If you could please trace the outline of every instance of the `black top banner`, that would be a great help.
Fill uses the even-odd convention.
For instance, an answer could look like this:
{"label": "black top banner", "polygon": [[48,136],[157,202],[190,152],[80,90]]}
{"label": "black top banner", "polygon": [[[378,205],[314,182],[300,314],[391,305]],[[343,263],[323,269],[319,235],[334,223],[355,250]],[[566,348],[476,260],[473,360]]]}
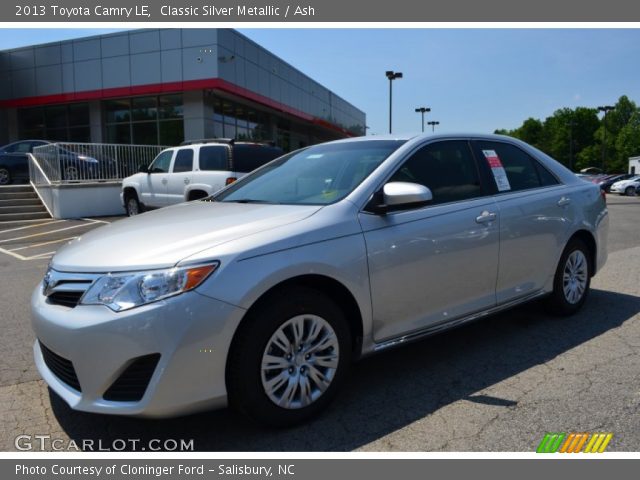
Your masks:
{"label": "black top banner", "polygon": [[579,2],[572,0],[463,0],[435,1],[395,0],[391,1],[371,0],[356,2],[346,2],[342,0],[309,0],[300,3],[289,0],[266,0],[262,1],[224,0],[201,1],[197,0],[29,0],[8,0],[0,3],[0,22],[7,22],[237,22],[591,22],[640,22],[640,4],[626,0],[583,0]]}

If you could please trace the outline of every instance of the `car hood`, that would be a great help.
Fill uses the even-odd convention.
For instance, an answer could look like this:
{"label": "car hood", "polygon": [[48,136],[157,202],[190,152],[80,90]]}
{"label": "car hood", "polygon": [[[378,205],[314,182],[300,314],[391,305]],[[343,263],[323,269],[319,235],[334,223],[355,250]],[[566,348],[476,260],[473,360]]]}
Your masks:
{"label": "car hood", "polygon": [[57,270],[71,272],[104,272],[127,271],[171,267],[182,260],[203,250],[247,236],[303,220],[319,210],[320,206],[305,206],[227,203],[197,201],[178,205],[132,217],[98,228],[69,243],[57,252],[52,261],[52,267]]}

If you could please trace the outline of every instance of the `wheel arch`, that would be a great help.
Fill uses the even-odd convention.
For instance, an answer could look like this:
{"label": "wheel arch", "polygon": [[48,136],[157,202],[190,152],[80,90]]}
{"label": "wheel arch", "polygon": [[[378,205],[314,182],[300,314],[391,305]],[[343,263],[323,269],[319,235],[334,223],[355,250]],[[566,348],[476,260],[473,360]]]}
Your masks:
{"label": "wheel arch", "polygon": [[139,201],[140,197],[139,194],[135,187],[131,185],[128,185],[123,187],[123,198],[125,198],[126,199],[129,195],[134,194]]}
{"label": "wheel arch", "polygon": [[334,299],[343,310],[351,333],[352,351],[355,358],[359,357],[362,348],[363,328],[363,319],[361,310],[353,294],[344,284],[329,276],[318,274],[304,274],[281,281],[270,288],[258,297],[249,308],[237,327],[232,339],[230,350],[233,346],[247,319],[252,312],[259,309],[274,296],[292,287],[307,287],[323,293]]}

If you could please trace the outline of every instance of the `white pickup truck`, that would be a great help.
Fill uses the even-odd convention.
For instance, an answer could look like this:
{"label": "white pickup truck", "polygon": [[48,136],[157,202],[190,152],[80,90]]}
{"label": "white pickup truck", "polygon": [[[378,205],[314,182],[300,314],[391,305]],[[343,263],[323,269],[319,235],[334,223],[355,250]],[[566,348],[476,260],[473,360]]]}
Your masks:
{"label": "white pickup truck", "polygon": [[222,139],[183,142],[180,146],[166,149],[159,153],[150,165],[141,167],[140,172],[124,179],[122,185],[121,200],[128,215],[131,216],[149,210],[209,196],[247,173],[282,155],[284,150],[272,145],[252,142],[240,142]]}

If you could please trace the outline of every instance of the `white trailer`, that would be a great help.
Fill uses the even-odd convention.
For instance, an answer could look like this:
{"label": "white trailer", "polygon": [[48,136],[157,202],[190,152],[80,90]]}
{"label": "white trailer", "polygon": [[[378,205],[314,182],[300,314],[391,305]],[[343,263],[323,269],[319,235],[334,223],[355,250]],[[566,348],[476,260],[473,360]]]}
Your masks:
{"label": "white trailer", "polygon": [[640,156],[636,156],[638,157],[630,157],[629,160],[629,168],[628,173],[631,174],[640,174]]}

